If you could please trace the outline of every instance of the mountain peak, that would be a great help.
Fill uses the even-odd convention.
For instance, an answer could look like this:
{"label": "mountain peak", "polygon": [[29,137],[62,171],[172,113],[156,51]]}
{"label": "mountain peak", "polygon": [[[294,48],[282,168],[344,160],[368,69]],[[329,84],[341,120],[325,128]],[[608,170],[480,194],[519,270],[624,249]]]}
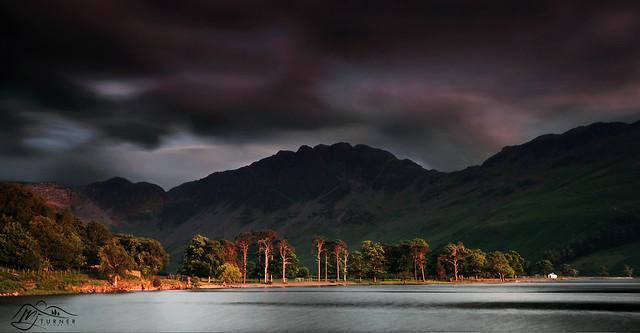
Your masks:
{"label": "mountain peak", "polygon": [[100,185],[120,186],[129,186],[134,185],[134,183],[123,177],[114,177],[102,182],[96,182],[102,184]]}
{"label": "mountain peak", "polygon": [[[180,203],[174,206],[173,217],[183,219],[188,217],[184,207],[192,206],[201,207],[224,203],[233,207],[242,205],[266,212],[270,212],[287,207],[296,202],[304,202],[322,197],[340,187],[340,193],[347,196],[352,185],[357,184],[362,187],[383,190],[387,184],[386,180],[393,176],[390,170],[392,163],[394,173],[403,168],[412,167],[405,164],[395,165],[399,161],[392,153],[362,145],[353,146],[348,143],[341,142],[331,145],[318,145],[312,148],[303,144],[296,152],[281,151],[274,155],[260,160],[240,169],[214,173],[203,179],[178,186],[167,193],[173,198],[180,198]],[[402,184],[410,183],[414,179],[407,179]],[[399,188],[395,183],[393,188]]]}

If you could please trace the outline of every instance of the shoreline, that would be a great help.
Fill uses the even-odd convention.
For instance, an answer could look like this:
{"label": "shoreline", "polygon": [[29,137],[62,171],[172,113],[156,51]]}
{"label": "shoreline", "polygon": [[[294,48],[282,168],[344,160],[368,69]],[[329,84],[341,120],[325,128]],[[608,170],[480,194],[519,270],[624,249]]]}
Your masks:
{"label": "shoreline", "polygon": [[382,286],[387,285],[420,285],[443,284],[457,284],[480,283],[493,283],[498,284],[502,283],[506,284],[517,283],[550,283],[568,281],[601,280],[633,280],[636,278],[630,277],[566,277],[555,279],[528,277],[523,278],[502,280],[496,279],[461,280],[456,282],[429,280],[423,282],[409,281],[405,282],[396,280],[379,281],[375,283],[368,281],[359,282],[355,281],[327,282],[322,281],[320,282],[287,282],[289,283],[276,282],[269,284],[260,283],[232,284],[207,284],[199,285],[190,289],[224,289],[247,288],[264,288],[277,287],[281,288],[301,286],[335,286],[358,285],[378,285]]}
{"label": "shoreline", "polygon": [[192,289],[223,289],[246,288],[265,288],[276,287],[283,288],[287,287],[304,286],[335,286],[356,285],[361,283],[352,281],[330,282],[332,281],[325,282],[323,281],[319,282],[315,281],[315,282],[310,281],[308,282],[288,282],[284,283],[280,282],[276,282],[268,284],[260,283],[247,283],[243,284],[239,283],[229,284],[206,284],[198,286]]}
{"label": "shoreline", "polygon": [[523,277],[525,278],[510,279],[502,281],[498,279],[467,279],[455,282],[445,281],[428,280],[424,282],[389,280],[376,282],[368,281],[359,282],[355,281],[323,281],[319,282],[315,281],[295,282],[277,282],[266,284],[262,283],[204,284],[195,286],[182,283],[164,283],[159,286],[152,286],[150,282],[143,283],[123,282],[117,287],[110,285],[101,285],[87,284],[73,288],[72,290],[57,290],[49,292],[27,293],[14,292],[10,293],[0,294],[0,297],[5,296],[25,296],[48,295],[80,294],[107,293],[150,292],[168,290],[205,290],[226,289],[249,288],[275,288],[298,287],[302,286],[307,287],[324,287],[354,285],[376,285],[380,286],[389,285],[405,285],[409,286],[414,285],[451,284],[487,283],[496,284],[527,283],[554,283],[570,281],[601,280],[636,280],[632,277],[566,277],[555,279],[551,279],[539,277]]}

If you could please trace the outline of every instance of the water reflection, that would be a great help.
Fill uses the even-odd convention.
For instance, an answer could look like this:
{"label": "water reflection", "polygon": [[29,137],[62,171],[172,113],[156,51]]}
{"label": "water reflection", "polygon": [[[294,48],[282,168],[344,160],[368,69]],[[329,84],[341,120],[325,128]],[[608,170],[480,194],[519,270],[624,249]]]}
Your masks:
{"label": "water reflection", "polygon": [[257,331],[370,332],[447,331],[638,331],[640,326],[640,284],[634,280],[504,284],[427,285],[263,288],[215,290],[171,291],[136,293],[4,298],[0,300],[0,330],[10,331],[9,319],[22,304],[45,299],[48,304],[56,305],[78,314],[76,327],[48,327],[47,331],[197,331],[238,332]]}

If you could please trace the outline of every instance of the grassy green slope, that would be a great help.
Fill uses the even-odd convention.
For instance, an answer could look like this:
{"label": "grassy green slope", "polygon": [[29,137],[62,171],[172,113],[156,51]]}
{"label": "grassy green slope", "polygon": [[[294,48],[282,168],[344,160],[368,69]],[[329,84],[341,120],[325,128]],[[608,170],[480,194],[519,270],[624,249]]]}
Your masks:
{"label": "grassy green slope", "polygon": [[[453,174],[439,184],[428,188],[415,185],[393,195],[378,191],[364,190],[345,197],[331,205],[316,202],[306,204],[305,208],[291,207],[268,214],[257,214],[254,222],[247,224],[239,221],[237,211],[224,210],[197,229],[190,223],[185,224],[186,233],[200,233],[213,238],[233,238],[240,230],[253,231],[270,228],[276,230],[281,237],[286,237],[296,248],[302,266],[314,267],[315,263],[309,251],[313,235],[321,234],[331,239],[339,238],[348,243],[350,250],[357,250],[364,239],[393,244],[403,239],[424,238],[435,250],[449,242],[462,241],[469,247],[492,251],[516,250],[532,263],[543,258],[547,250],[561,249],[575,241],[593,238],[601,231],[610,229],[615,218],[640,216],[637,205],[640,194],[640,175],[634,162],[624,159],[603,161],[573,168],[565,168],[517,177],[506,173],[501,176],[484,171],[467,171],[462,174],[474,173],[473,180],[461,185]],[[439,194],[420,201],[420,192]],[[171,260],[179,258],[181,249],[176,246]],[[534,184],[522,189],[523,178]],[[590,272],[597,268],[583,266],[583,271]],[[633,256],[630,251],[625,257]]]}
{"label": "grassy green slope", "polygon": [[635,165],[618,161],[595,164],[587,168],[546,173],[546,183],[537,189],[519,194],[507,202],[485,211],[470,209],[452,218],[457,221],[455,229],[445,226],[434,231],[436,238],[445,239],[461,240],[471,247],[477,247],[489,250],[493,248],[500,250],[515,249],[531,260],[541,259],[546,250],[564,247],[573,240],[591,237],[599,231],[605,229],[617,218],[628,216],[636,217],[640,216],[637,205],[640,194],[640,176]]}
{"label": "grassy green slope", "polygon": [[634,276],[640,275],[640,256],[636,255],[629,255],[640,253],[640,242],[635,242],[629,244],[601,251],[581,257],[575,260],[568,262],[571,266],[579,270],[581,275],[597,276],[600,272],[600,267],[605,267],[610,276],[626,276],[625,264],[634,269]]}

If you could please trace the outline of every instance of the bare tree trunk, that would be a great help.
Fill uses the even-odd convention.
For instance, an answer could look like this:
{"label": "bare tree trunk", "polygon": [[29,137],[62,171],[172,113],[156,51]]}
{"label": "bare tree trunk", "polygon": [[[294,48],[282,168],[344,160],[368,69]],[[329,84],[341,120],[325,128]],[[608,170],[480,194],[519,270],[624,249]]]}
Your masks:
{"label": "bare tree trunk", "polygon": [[336,281],[339,281],[340,279],[339,270],[340,272],[339,263],[339,254],[336,254],[336,272],[337,276],[336,277]]}
{"label": "bare tree trunk", "polygon": [[414,280],[418,281],[417,280],[417,258],[414,257]]}
{"label": "bare tree trunk", "polygon": [[328,255],[326,249],[325,252],[325,282],[328,282]]}
{"label": "bare tree trunk", "polygon": [[321,278],[321,261],[320,250],[317,255],[318,274],[317,281],[320,282]]}
{"label": "bare tree trunk", "polygon": [[457,260],[458,259],[454,260],[454,270],[455,280],[458,281],[458,269]]}
{"label": "bare tree trunk", "polygon": [[247,271],[247,250],[243,250],[243,273],[242,282],[243,284],[246,283]]}
{"label": "bare tree trunk", "polygon": [[265,284],[269,283],[268,282],[268,252],[266,248],[265,250],[265,263],[264,268]]}
{"label": "bare tree trunk", "polygon": [[425,279],[424,267],[424,264],[421,264],[422,280],[423,282],[427,281]]}
{"label": "bare tree trunk", "polygon": [[285,275],[286,267],[286,260],[283,260],[282,273],[282,282],[285,283],[286,281]]}
{"label": "bare tree trunk", "polygon": [[344,266],[343,277],[344,282],[348,281],[347,280],[347,264],[348,256],[345,250],[344,262]]}

